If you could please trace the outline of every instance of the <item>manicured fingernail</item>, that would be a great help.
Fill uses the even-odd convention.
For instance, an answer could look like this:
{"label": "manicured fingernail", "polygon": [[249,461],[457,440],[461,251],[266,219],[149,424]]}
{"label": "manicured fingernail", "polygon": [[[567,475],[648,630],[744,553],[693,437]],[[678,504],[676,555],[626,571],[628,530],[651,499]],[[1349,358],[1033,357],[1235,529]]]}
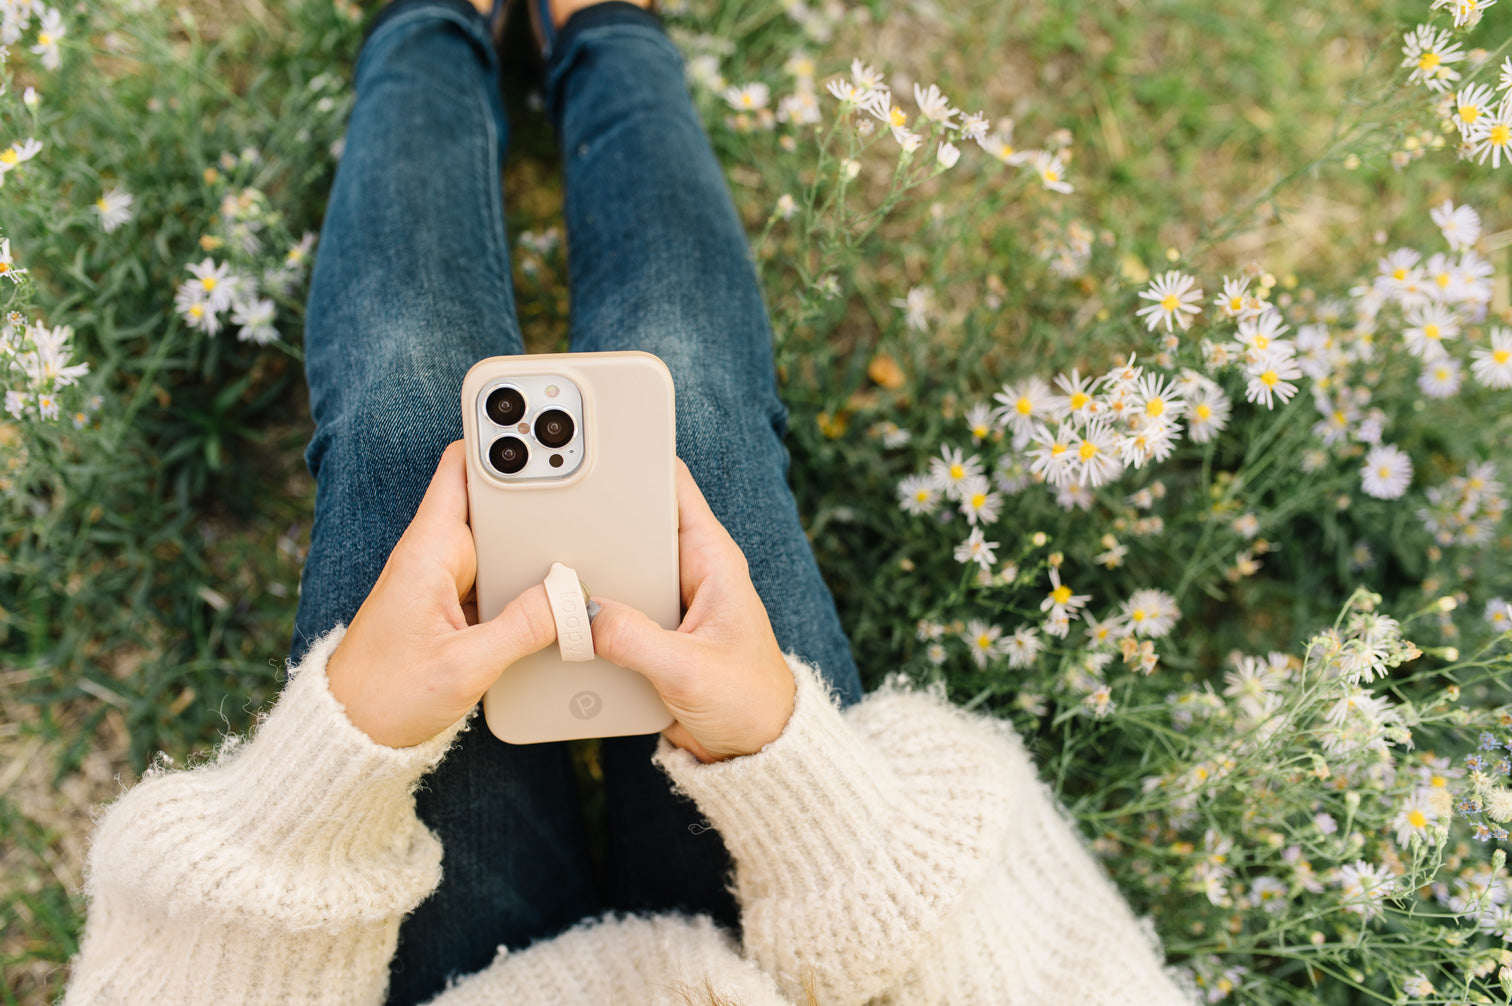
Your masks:
{"label": "manicured fingernail", "polygon": [[586,605],[586,609],[588,616],[591,625],[594,620],[603,608],[598,602],[590,599]]}

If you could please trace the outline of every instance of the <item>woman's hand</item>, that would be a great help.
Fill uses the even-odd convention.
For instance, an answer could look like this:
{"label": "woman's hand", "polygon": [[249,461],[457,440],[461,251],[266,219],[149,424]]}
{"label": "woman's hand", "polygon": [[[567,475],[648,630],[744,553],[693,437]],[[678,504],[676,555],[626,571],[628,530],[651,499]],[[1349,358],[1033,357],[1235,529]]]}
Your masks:
{"label": "woman's hand", "polygon": [[685,614],[677,630],[666,630],[636,609],[610,599],[594,597],[603,607],[591,622],[596,655],[646,675],[678,721],[664,735],[706,763],[757,751],[781,734],[793,710],[795,683],[773,633],[765,608],[750,579],[746,557],[709,508],[686,465],[677,460],[681,594]]}
{"label": "woman's hand", "polygon": [[497,617],[479,624],[472,593],[476,567],[475,543],[469,527],[464,446],[459,440],[446,448],[416,515],[392,551],[386,565],[329,660],[326,670],[331,692],[342,703],[351,721],[378,743],[394,747],[414,746],[432,738],[464,716],[511,663],[556,641],[555,625],[544,587],[538,583],[511,601]]}

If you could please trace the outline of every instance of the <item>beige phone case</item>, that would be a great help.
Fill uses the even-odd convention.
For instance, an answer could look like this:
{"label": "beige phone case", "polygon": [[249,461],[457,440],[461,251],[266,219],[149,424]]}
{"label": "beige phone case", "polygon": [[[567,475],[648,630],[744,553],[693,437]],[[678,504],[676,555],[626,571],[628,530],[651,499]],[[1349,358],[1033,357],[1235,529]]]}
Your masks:
{"label": "beige phone case", "polygon": [[[461,392],[471,523],[477,554],[476,588],[479,618],[490,619],[523,590],[543,581],[554,561],[571,566],[592,593],[634,605],[665,628],[674,629],[680,622],[673,381],[664,363],[651,353],[628,351],[507,356],[483,359],[468,371]],[[674,720],[646,678],[601,658],[566,663],[554,644],[511,665],[483,697],[487,727],[503,741],[522,743],[659,732]],[[564,479],[508,482],[496,475],[485,454],[494,438],[507,432],[484,419],[479,403],[501,380],[553,374],[574,383],[582,396],[580,467]],[[542,405],[527,401],[526,422],[532,422]],[[545,449],[525,438],[532,450]]]}

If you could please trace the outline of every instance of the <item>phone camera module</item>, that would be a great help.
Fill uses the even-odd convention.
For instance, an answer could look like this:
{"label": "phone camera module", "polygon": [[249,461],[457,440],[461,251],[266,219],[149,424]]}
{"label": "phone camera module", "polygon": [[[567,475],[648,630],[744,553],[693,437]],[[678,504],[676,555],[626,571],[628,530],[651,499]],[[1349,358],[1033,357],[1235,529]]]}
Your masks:
{"label": "phone camera module", "polygon": [[528,459],[528,451],[524,442],[513,436],[503,436],[492,442],[489,451],[490,463],[503,474],[516,474],[525,466]]}
{"label": "phone camera module", "polygon": [[545,411],[536,419],[534,429],[536,438],[547,448],[556,449],[564,446],[574,437],[575,427],[572,418],[568,413],[559,409],[550,409]]}
{"label": "phone camera module", "polygon": [[523,394],[517,389],[512,387],[500,387],[490,393],[486,402],[486,412],[490,420],[501,426],[512,426],[524,419],[525,403]]}

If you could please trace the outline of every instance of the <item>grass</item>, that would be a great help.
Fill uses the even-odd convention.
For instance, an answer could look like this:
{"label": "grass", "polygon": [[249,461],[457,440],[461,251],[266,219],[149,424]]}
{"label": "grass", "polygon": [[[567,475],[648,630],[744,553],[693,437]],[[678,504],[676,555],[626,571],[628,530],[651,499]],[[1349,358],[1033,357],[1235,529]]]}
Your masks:
{"label": "grass", "polygon": [[[1299,6],[1239,0],[1016,5],[977,0],[948,10],[930,2],[870,5],[815,52],[824,79],[858,56],[904,79],[938,83],[962,107],[1013,116],[1022,146],[1070,128],[1076,196],[1061,205],[1095,235],[1094,268],[1071,303],[1034,263],[1034,221],[1045,213],[1044,195],[991,173],[924,186],[903,212],[843,257],[855,290],[817,315],[803,315],[797,273],[811,253],[780,232],[761,251],[792,416],[793,486],[866,676],[874,683],[910,650],[918,599],[882,597],[872,588],[910,554],[909,534],[892,501],[895,472],[860,443],[867,421],[896,413],[937,429],[956,402],[1047,353],[1065,353],[1068,332],[1098,349],[1144,275],[1164,267],[1168,248],[1215,271],[1260,262],[1277,273],[1304,272],[1320,287],[1354,273],[1383,250],[1372,221],[1426,221],[1426,209],[1447,197],[1493,206],[1498,179],[1444,161],[1431,175],[1399,173],[1345,131],[1358,114],[1399,134],[1417,127],[1354,87],[1380,70],[1368,56],[1422,13],[1423,3]],[[118,264],[66,230],[37,272],[49,281],[48,310],[73,316],[97,369],[134,411],[100,430],[119,450],[114,456],[72,454],[65,438],[40,442],[60,476],[43,487],[41,513],[11,515],[0,572],[18,586],[0,595],[0,876],[0,959],[6,1003],[44,1004],[57,996],[83,921],[78,888],[90,810],[131,782],[159,749],[180,760],[249,725],[253,713],[277,692],[313,510],[313,487],[299,456],[311,430],[297,350],[255,353],[223,340],[148,337],[168,324],[161,296],[194,258],[210,196],[203,169],[244,137],[262,136],[267,154],[298,153],[261,181],[291,235],[318,225],[333,166],[321,136],[296,136],[309,107],[295,100],[318,73],[348,77],[358,26],[311,3],[281,10],[196,6],[198,29],[179,27],[166,43],[179,58],[179,79],[148,81],[123,64],[95,96],[104,117],[176,92],[184,106],[147,119],[153,161],[136,190],[158,226],[137,263]],[[525,72],[511,74],[512,159],[504,179],[511,234],[560,225],[561,194],[550,128],[524,101]],[[764,139],[729,132],[716,96],[699,97],[751,233],[760,233],[776,199],[801,173]],[[767,0],[736,0],[699,9],[684,25],[742,41],[729,65],[775,72],[793,41],[794,26]],[[529,274],[516,263],[522,326],[532,352],[559,347],[566,333],[565,273],[559,250]],[[889,301],[926,276],[958,279],[937,291],[947,323],[924,339],[903,329]],[[135,171],[121,151],[103,150],[69,187]],[[1480,38],[1512,36],[1512,3],[1492,9]],[[1313,614],[1278,593],[1262,606],[1288,625]],[[60,122],[57,145],[102,134],[99,121]],[[879,355],[900,363],[905,382],[893,389],[874,379]],[[7,224],[17,243],[52,226],[41,216]],[[984,308],[994,284],[1013,293],[1007,311]],[[939,225],[925,225],[932,199],[942,205]],[[1344,167],[1349,152],[1367,156],[1358,170]]]}

